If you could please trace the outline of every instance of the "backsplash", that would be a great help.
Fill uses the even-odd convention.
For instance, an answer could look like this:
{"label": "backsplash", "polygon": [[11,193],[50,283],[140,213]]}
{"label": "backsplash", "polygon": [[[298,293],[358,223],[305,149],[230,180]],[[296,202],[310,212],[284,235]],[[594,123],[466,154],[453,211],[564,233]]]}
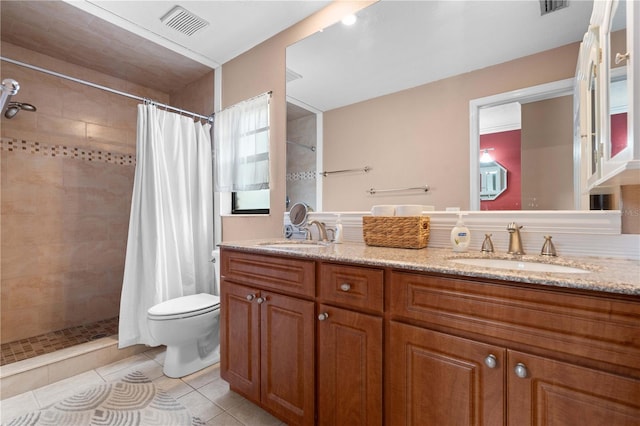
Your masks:
{"label": "backsplash", "polygon": [[[506,229],[508,223],[514,221],[523,226],[521,233],[526,254],[540,254],[545,235],[551,235],[559,256],[606,257],[636,260],[640,260],[640,234],[621,234],[621,211],[493,211],[489,212],[467,211],[464,217],[464,222],[471,232],[470,252],[479,252],[486,233],[492,234],[492,238],[496,252],[506,253],[508,244],[508,233]],[[334,227],[337,216],[340,213],[345,242],[364,242],[362,232],[362,216],[371,214],[367,212],[311,212],[308,217],[326,223],[328,229]],[[432,211],[427,214],[430,218],[430,235],[428,247],[450,249],[450,233],[457,220],[457,212]],[[288,213],[284,213],[284,225],[290,224]],[[293,238],[304,238],[304,234],[298,233]],[[315,227],[312,228],[313,238],[317,239]]]}

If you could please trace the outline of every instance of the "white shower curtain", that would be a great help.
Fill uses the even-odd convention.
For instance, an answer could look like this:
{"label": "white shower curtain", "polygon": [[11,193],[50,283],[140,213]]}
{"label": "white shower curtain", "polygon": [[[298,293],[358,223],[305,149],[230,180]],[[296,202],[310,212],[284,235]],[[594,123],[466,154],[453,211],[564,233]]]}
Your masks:
{"label": "white shower curtain", "polygon": [[137,147],[136,164],[119,320],[119,348],[136,344],[159,345],[149,334],[146,317],[147,311],[153,305],[172,298],[204,292],[211,293],[214,288],[214,270],[210,258],[213,248],[213,206],[211,137],[209,124],[194,123],[191,118],[161,110],[152,105],[138,105]]}

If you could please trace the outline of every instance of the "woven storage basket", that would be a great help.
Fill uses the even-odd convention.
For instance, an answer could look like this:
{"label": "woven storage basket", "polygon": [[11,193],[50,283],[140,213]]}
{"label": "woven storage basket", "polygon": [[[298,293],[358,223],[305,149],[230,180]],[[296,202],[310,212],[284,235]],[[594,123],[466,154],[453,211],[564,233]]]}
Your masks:
{"label": "woven storage basket", "polygon": [[363,232],[364,240],[367,245],[374,246],[401,248],[410,248],[417,249],[426,247],[428,242],[430,231],[430,221],[428,216],[409,216],[405,217],[391,216],[363,216]]}

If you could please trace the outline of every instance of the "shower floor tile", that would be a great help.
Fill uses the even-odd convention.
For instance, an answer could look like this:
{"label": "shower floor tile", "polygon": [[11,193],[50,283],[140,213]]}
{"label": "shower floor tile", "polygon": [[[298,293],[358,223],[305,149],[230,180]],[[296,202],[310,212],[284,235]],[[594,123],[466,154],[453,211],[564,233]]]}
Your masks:
{"label": "shower floor tile", "polygon": [[118,333],[118,317],[108,319],[85,325],[73,327],[48,333],[41,335],[2,344],[1,347],[1,354],[0,365],[4,365],[30,358],[40,355],[53,352],[57,350],[88,342],[103,337],[115,335]]}

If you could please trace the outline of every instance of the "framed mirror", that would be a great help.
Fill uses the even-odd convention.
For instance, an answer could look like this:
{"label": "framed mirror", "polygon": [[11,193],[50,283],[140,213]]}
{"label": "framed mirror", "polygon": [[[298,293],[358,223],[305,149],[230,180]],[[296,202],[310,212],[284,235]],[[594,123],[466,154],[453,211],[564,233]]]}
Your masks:
{"label": "framed mirror", "polygon": [[[573,169],[574,154],[573,149],[573,79],[566,79],[472,100],[469,102],[470,130],[469,148],[470,156],[470,205],[472,210],[573,210],[575,187]],[[480,170],[483,149],[495,149],[490,154],[511,172],[508,194],[504,195],[499,203],[486,203],[482,201],[480,191]],[[556,190],[549,191],[550,186]]]}

